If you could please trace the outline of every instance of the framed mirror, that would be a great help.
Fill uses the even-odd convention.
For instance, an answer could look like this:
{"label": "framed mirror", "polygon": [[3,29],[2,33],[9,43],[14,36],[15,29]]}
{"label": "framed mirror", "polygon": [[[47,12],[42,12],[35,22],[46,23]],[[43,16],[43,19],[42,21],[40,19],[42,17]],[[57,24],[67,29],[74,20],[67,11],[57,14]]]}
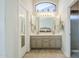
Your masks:
{"label": "framed mirror", "polygon": [[34,27],[35,29],[33,30],[34,29],[30,30],[34,33],[33,31],[35,31],[35,33],[52,33],[54,31],[56,23],[56,18],[51,16],[36,16],[36,17],[32,19],[32,24],[36,26],[35,27],[33,25],[32,28]]}
{"label": "framed mirror", "polygon": [[49,17],[45,16],[43,17],[39,17],[38,22],[39,20],[39,25],[38,23],[39,27],[39,32],[52,32],[53,29],[55,24],[55,19],[53,17]]}

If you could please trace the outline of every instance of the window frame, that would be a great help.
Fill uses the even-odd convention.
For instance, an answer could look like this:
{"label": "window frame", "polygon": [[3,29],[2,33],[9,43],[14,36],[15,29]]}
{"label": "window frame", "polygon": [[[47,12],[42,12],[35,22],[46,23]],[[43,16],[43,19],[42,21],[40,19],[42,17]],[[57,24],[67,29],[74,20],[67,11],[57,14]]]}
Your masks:
{"label": "window frame", "polygon": [[[51,4],[55,6],[55,12],[57,11],[57,7],[56,4],[55,4],[51,2],[41,2],[34,5],[35,13],[36,11],[37,13],[36,6],[40,4],[47,3]],[[41,12],[42,12],[42,11],[41,10]],[[49,10],[49,12],[50,12],[50,11]]]}

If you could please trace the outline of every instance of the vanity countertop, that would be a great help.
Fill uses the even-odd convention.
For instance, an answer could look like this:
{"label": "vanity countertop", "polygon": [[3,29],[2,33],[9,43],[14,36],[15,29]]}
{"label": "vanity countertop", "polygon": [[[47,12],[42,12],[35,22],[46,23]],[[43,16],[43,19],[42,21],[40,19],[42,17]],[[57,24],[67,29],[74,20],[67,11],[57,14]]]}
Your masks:
{"label": "vanity countertop", "polygon": [[62,33],[58,33],[54,34],[50,33],[41,33],[39,34],[31,34],[31,36],[58,36],[62,35]]}

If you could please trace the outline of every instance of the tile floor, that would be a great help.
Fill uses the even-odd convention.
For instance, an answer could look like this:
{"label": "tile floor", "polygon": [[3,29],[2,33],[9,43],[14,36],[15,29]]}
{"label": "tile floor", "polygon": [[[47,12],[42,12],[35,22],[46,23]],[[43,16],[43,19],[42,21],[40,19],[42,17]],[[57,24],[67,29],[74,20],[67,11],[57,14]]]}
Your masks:
{"label": "tile floor", "polygon": [[63,53],[60,49],[32,49],[31,51],[25,54],[24,58],[64,58],[65,57]]}

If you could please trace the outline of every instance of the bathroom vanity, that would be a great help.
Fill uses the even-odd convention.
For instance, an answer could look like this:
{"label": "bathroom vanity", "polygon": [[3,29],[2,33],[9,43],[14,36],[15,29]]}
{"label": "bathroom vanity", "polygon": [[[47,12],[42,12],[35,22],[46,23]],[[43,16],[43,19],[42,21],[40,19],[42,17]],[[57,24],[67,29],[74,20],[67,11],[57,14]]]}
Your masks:
{"label": "bathroom vanity", "polygon": [[[62,37],[61,30],[62,32],[60,20],[54,16],[53,17],[51,12],[50,14],[49,12],[50,15],[47,14],[49,13],[42,13],[43,14],[37,13],[33,15],[31,22],[31,29],[30,42],[30,47],[33,48],[61,48],[62,46],[61,47],[62,43],[61,45],[62,41]],[[43,15],[47,15],[47,16],[43,16]]]}
{"label": "bathroom vanity", "polygon": [[31,44],[31,48],[61,48],[62,39],[62,35],[60,34],[48,34],[50,35],[46,34],[40,34],[36,35],[31,35],[30,39],[31,38],[30,40]]}

